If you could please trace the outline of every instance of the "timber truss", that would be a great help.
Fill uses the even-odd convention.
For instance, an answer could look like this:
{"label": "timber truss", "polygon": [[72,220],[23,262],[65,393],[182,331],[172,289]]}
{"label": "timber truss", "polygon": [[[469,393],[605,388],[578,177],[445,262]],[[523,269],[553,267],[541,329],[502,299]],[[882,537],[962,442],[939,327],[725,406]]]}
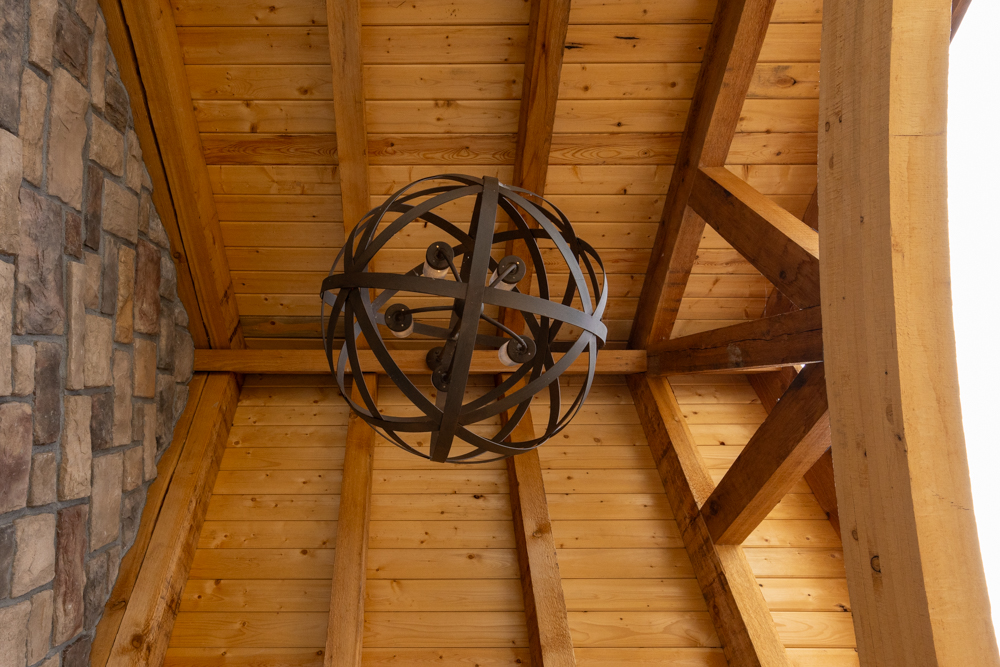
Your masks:
{"label": "timber truss", "polygon": [[[729,665],[791,665],[740,544],[803,474],[837,530],[846,529],[845,557],[861,665],[999,665],[978,551],[957,401],[946,254],[942,257],[943,145],[947,41],[969,2],[956,0],[951,16],[930,0],[825,0],[819,133],[820,189],[800,221],[724,168],[776,0],[720,0],[684,129],[631,336],[631,350],[602,353],[598,372],[625,374],[670,504]],[[327,372],[319,350],[245,351],[229,271],[168,0],[100,0],[154,182],[154,198],[175,249],[181,292],[191,316],[199,376],[179,438],[162,471],[140,533],[97,634],[93,665],[161,663],[181,590],[234,407],[239,372]],[[537,453],[531,452],[507,461],[532,662],[535,667],[576,665]],[[371,504],[373,432],[352,416],[347,437],[326,665],[360,666],[368,522]],[[769,415],[721,482],[714,484],[688,429],[666,376],[702,372],[746,373]],[[672,339],[672,330],[706,222],[776,287],[764,319]],[[571,0],[532,0],[513,184],[542,194],[544,190]],[[327,0],[338,157],[346,231],[370,207],[358,0]],[[472,371],[496,374],[495,354]],[[143,557],[156,544],[169,556]],[[365,376],[374,394],[379,379]],[[834,488],[834,459],[841,483]]]}

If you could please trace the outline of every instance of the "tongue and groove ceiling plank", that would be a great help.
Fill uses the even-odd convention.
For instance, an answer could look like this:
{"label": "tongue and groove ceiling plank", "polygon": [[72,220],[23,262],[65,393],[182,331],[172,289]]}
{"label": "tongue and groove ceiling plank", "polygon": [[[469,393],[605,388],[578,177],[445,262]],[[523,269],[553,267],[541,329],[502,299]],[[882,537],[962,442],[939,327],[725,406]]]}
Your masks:
{"label": "tongue and groove ceiling plank", "polygon": [[122,5],[145,90],[147,102],[176,214],[182,248],[186,252],[200,309],[208,334],[208,341],[212,348],[239,349],[245,346],[229,265],[226,256],[215,202],[193,108],[172,8],[167,0],[140,0]]}

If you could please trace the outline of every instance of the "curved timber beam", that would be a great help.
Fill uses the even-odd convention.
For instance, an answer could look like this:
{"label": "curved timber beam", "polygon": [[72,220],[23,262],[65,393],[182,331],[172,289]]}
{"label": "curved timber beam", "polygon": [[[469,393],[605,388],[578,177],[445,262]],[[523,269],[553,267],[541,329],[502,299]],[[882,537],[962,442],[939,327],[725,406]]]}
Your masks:
{"label": "curved timber beam", "polygon": [[1000,665],[977,535],[960,408],[948,254],[946,119],[951,3],[936,0],[827,0],[824,5],[820,96],[819,191],[824,349],[837,494],[844,539],[844,556],[861,666]]}

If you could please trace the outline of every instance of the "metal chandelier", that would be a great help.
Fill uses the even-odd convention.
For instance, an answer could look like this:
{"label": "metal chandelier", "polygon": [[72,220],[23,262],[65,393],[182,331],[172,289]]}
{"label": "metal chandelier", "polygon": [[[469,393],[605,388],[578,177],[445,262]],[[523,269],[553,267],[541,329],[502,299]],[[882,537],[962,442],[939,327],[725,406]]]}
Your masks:
{"label": "metal chandelier", "polygon": [[[322,305],[332,307],[323,330],[326,355],[342,393],[352,410],[390,441],[413,454],[438,462],[473,463],[492,461],[533,449],[564,428],[580,408],[594,380],[597,350],[605,343],[607,330],[601,319],[607,303],[607,282],[602,262],[592,246],[576,236],[567,217],[549,202],[529,191],[501,184],[496,178],[447,174],[420,179],[403,188],[368,213],[353,230],[321,286]],[[374,370],[361,368],[357,338],[362,337],[389,378],[419,411],[421,416],[393,416],[378,407],[364,382],[354,381],[362,403],[353,402],[344,380],[348,371],[356,378]],[[424,262],[402,275],[374,270],[389,240],[412,223],[438,230],[442,238],[428,246]],[[437,397],[426,395],[399,367],[381,334],[380,325],[397,338],[419,337],[440,343],[427,352],[427,365]],[[473,351],[495,349],[500,361],[510,368],[510,375],[485,394],[466,401],[465,396]],[[541,436],[518,442],[508,441],[536,394],[549,391],[549,415]],[[577,396],[563,410],[559,377],[584,352],[589,362]],[[468,233],[434,210],[465,197],[475,198]],[[484,313],[486,305],[520,311],[527,329],[520,333]],[[469,427],[504,413],[508,417],[490,438],[477,435]],[[560,300],[550,298],[549,276],[553,271],[566,274],[566,287]],[[441,297],[448,304],[411,308],[400,295]],[[529,257],[510,255],[495,260],[494,253],[520,240]],[[422,313],[447,313],[450,318],[446,327],[419,321]],[[421,451],[404,436],[429,433],[429,452]],[[342,321],[344,339],[339,356],[334,360],[334,336],[338,321]],[[537,296],[530,295],[529,265],[537,279]],[[456,439],[469,444],[457,453],[451,451]],[[427,181],[445,183],[413,191],[414,187]],[[513,223],[498,223],[498,212],[503,210]],[[550,241],[554,249],[541,250],[538,241]],[[484,321],[497,331],[479,332]],[[582,308],[571,305],[577,297]]]}

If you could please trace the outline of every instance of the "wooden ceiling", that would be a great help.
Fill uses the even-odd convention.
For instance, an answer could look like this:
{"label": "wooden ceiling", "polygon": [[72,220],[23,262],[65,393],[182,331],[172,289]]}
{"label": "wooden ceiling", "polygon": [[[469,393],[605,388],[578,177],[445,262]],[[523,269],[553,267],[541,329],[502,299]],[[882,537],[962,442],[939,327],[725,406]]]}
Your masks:
{"label": "wooden ceiling", "polygon": [[[345,232],[326,7],[322,0],[226,3],[208,0],[173,0],[174,21],[243,331],[248,347],[318,347],[318,285],[344,242]],[[629,333],[716,5],[708,0],[663,2],[575,0],[571,5],[544,194],[566,213],[580,234],[598,249],[608,268],[611,300],[606,318],[612,343],[623,348]],[[370,200],[372,207],[413,179],[446,172],[496,176],[511,183],[519,121],[530,3],[520,0],[469,3],[450,0],[362,0],[360,36]],[[815,189],[821,0],[778,0],[727,160],[729,169],[796,216],[802,216]],[[762,317],[772,286],[710,227],[706,227],[672,336],[677,336]],[[396,240],[381,268],[407,270],[418,264],[432,235],[416,231]]]}

